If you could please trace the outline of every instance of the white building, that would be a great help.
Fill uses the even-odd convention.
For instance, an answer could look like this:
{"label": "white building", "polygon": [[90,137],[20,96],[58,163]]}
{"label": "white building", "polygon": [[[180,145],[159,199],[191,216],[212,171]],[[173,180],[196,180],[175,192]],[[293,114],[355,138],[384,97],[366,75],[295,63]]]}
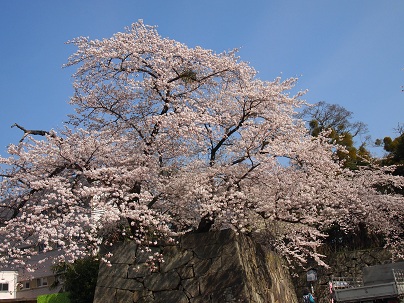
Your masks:
{"label": "white building", "polygon": [[7,299],[12,299],[16,298],[18,273],[17,271],[0,271],[0,300]]}
{"label": "white building", "polygon": [[33,272],[27,272],[23,269],[15,270],[6,270],[0,271],[0,302],[4,299],[36,299],[38,296],[48,294],[60,292],[62,286],[62,282],[56,287],[50,289],[50,286],[54,283],[56,278],[52,270],[52,259],[64,252],[54,250],[44,253],[49,259],[39,265],[39,260],[44,256],[42,253],[36,256],[33,256],[29,263],[34,264],[38,264],[36,270]]}
{"label": "white building", "polygon": [[[52,262],[54,258],[63,253],[62,251],[55,250],[44,253],[48,259],[43,263],[33,272],[28,273],[21,270],[18,273],[18,283],[16,299],[34,299],[38,297],[36,296],[47,294],[56,293],[60,291],[61,285],[57,287],[50,289],[50,287],[55,281],[55,276],[52,270]],[[32,257],[30,263],[34,264],[38,264],[40,259],[45,255],[41,254]]]}

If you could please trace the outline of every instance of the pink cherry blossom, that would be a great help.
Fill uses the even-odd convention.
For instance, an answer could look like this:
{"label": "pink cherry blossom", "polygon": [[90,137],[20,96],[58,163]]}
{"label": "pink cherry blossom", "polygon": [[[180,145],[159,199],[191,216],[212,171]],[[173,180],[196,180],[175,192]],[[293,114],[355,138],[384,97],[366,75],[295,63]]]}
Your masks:
{"label": "pink cherry blossom", "polygon": [[126,237],[147,248],[163,241],[173,241],[173,236],[194,231],[228,228],[257,235],[289,260],[304,261],[313,256],[321,265],[321,257],[316,250],[324,238],[326,229],[336,223],[349,231],[362,221],[374,232],[385,236],[387,248],[394,250],[396,256],[403,256],[403,197],[391,191],[379,191],[380,186],[403,187],[403,179],[374,166],[356,171],[344,170],[333,155],[339,147],[329,143],[327,137],[311,137],[302,121],[295,114],[306,103],[301,98],[304,92],[290,95],[297,79],[258,80],[256,71],[237,57],[237,50],[218,54],[200,47],[190,48],[176,41],[160,37],[155,28],[138,21],[122,33],[117,33],[111,39],[93,40],[82,37],[69,41],[78,48],[65,66],[75,66],[74,83],[75,94],[70,101],[76,112],[65,129],[49,132],[43,137],[27,136],[17,145],[10,145],[8,157],[0,158],[3,169],[1,176],[0,264],[25,265],[28,257],[38,253],[33,247],[39,243],[47,250],[61,249],[65,252],[61,259],[71,262],[86,255],[98,253],[99,247]]}

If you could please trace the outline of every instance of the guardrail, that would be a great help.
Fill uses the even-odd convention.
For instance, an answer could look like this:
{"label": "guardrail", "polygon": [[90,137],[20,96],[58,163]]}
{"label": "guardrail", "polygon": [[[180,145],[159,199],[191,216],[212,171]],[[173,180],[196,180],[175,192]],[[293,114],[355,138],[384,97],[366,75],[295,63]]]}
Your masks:
{"label": "guardrail", "polygon": [[333,277],[332,280],[332,285],[335,290],[339,289],[354,288],[363,286],[363,281],[361,277]]}
{"label": "guardrail", "polygon": [[389,298],[394,298],[404,295],[404,270],[400,269],[392,269],[394,279],[387,283],[363,283],[363,278],[343,277],[333,277],[331,282],[335,297],[338,302],[359,302],[359,300],[363,300]]}
{"label": "guardrail", "polygon": [[393,274],[397,289],[398,294],[404,294],[404,270],[398,269],[393,269]]}

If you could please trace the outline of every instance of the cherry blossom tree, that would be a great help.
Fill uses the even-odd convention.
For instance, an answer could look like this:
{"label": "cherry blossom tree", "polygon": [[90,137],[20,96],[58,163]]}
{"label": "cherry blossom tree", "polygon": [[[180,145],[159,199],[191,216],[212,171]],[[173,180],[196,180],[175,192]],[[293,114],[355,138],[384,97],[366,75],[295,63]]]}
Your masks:
{"label": "cherry blossom tree", "polygon": [[146,26],[140,20],[122,33],[117,33],[111,39],[93,40],[82,37],[69,41],[78,48],[65,65],[76,67],[73,96],[70,101],[77,113],[71,116],[65,129],[54,131],[30,131],[16,124],[25,134],[18,144],[9,146],[9,157],[0,158],[4,168],[1,175],[0,259],[2,264],[24,265],[34,251],[28,248],[40,243],[48,250],[58,248],[65,252],[61,258],[70,261],[96,252],[99,245],[108,244],[123,237],[131,239],[146,248],[186,232],[199,232],[227,228],[258,235],[290,260],[296,259],[302,262],[311,257],[322,263],[316,251],[324,236],[324,230],[336,222],[348,230],[359,222],[366,222],[370,229],[386,236],[387,245],[399,254],[403,252],[403,197],[381,191],[377,184],[402,186],[403,178],[386,173],[375,167],[354,171],[345,170],[335,158],[336,147],[324,136],[312,137],[301,120],[296,117],[296,111],[306,103],[301,98],[302,92],[290,95],[297,79],[266,81],[259,80],[254,69],[236,56],[237,50],[218,54],[200,47],[190,48],[176,41],[160,37],[155,27]]}

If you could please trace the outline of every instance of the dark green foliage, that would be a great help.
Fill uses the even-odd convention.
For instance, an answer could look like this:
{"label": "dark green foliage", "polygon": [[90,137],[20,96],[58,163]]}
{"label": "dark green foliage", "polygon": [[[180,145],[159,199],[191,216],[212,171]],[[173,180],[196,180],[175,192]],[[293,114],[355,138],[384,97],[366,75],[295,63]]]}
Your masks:
{"label": "dark green foliage", "polygon": [[69,298],[71,303],[89,303],[93,302],[94,294],[97,281],[99,265],[98,259],[89,257],[82,259],[76,260],[74,264],[68,264],[64,263],[59,265],[54,268],[54,271],[59,278],[58,280],[64,281],[63,287],[66,292],[69,292]]}
{"label": "dark green foliage", "polygon": [[[396,129],[399,133],[399,136],[393,139],[390,137],[386,137],[382,140],[378,139],[376,140],[375,144],[379,146],[383,146],[384,150],[388,152],[387,156],[381,160],[381,164],[386,166],[391,165],[398,165],[393,174],[396,175],[404,176],[404,130],[403,126],[399,124],[398,128]],[[400,192],[403,193],[403,190]]]}
{"label": "dark green foliage", "polygon": [[42,295],[37,297],[37,303],[70,303],[69,296],[68,298],[69,294],[67,293],[56,293],[54,294]]}
{"label": "dark green foliage", "polygon": [[329,131],[328,137],[331,139],[329,140],[341,146],[346,150],[337,150],[336,153],[338,160],[342,161],[344,167],[351,169],[356,169],[360,166],[368,165],[369,161],[371,158],[370,153],[366,148],[366,144],[362,143],[359,147],[355,147],[354,137],[365,134],[367,132],[367,128],[365,124],[361,122],[351,122],[352,116],[352,112],[350,112],[340,105],[334,104],[328,104],[322,101],[313,106],[306,108],[299,117],[307,119],[311,135],[315,137],[324,131]]}
{"label": "dark green foliage", "polygon": [[390,161],[393,164],[404,164],[404,134],[402,134],[393,140],[389,137],[385,137],[383,140],[384,145],[384,149],[389,153],[388,157]]}
{"label": "dark green foliage", "polygon": [[[314,105],[306,108],[305,108],[299,116],[309,121],[309,126],[312,131],[319,131],[328,129],[332,129],[339,134],[350,133],[354,137],[358,136],[358,135],[367,133],[367,126],[362,122],[350,122],[353,118],[353,113],[341,106],[336,104],[329,104],[323,101],[322,101]],[[312,135],[316,135],[315,133]]]}
{"label": "dark green foliage", "polygon": [[326,231],[327,236],[325,243],[331,250],[335,252],[347,250],[356,250],[373,248],[378,247],[383,247],[385,243],[382,236],[374,232],[370,232],[364,223],[359,223],[359,225],[353,230],[348,231],[344,230],[337,224],[335,224]]}

